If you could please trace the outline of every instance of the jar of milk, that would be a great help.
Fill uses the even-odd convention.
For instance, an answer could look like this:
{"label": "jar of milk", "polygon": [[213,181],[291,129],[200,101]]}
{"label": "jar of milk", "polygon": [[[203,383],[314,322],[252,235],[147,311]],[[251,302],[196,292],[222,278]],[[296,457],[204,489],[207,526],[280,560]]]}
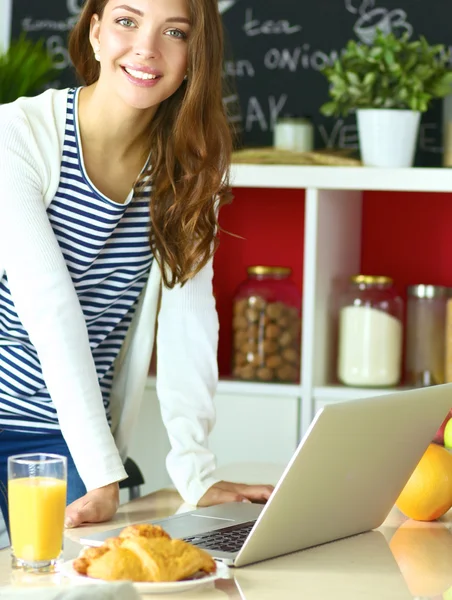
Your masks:
{"label": "jar of milk", "polygon": [[371,386],[380,387],[397,385],[400,381],[403,340],[403,300],[397,295],[391,278],[383,276],[356,275],[351,278],[347,291],[340,297],[339,308],[338,354],[337,376],[341,383],[351,386]]}

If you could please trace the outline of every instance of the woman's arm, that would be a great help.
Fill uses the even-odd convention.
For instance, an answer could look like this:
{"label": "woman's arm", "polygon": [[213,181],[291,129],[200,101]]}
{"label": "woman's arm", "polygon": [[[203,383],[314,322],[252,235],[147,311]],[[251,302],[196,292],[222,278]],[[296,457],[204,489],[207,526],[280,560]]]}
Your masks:
{"label": "woman's arm", "polygon": [[215,476],[215,457],[208,447],[208,436],[215,422],[215,414],[213,401],[218,381],[217,352],[219,324],[212,288],[213,267],[212,259],[199,273],[182,288],[178,286],[172,290],[163,288],[157,339],[157,392],[160,401],[163,421],[167,429],[172,448],[167,459],[167,468],[172,479],[185,501],[193,505],[206,506],[225,502],[250,501],[267,501],[274,487],[267,485],[247,485],[221,481]]}
{"label": "woman's arm", "polygon": [[[35,142],[28,122],[24,114],[10,105],[0,108],[0,263],[5,269],[17,313],[37,352],[48,391],[56,408],[61,430],[88,491],[124,479],[126,475],[107,422],[84,318],[70,275],[46,214],[43,199],[46,176],[46,160]],[[50,168],[60,169],[60,164],[50,164]],[[55,154],[49,149],[50,157]]]}
{"label": "woman's arm", "polygon": [[217,354],[219,324],[212,288],[213,268],[212,259],[197,275],[182,287],[178,285],[173,290],[163,287],[161,307],[159,312],[157,342],[157,392],[160,402],[163,421],[167,429],[172,448],[167,459],[167,467],[171,478],[186,502],[196,505],[207,489],[219,480],[212,475],[216,465],[214,456],[207,446],[208,436],[215,422],[215,414],[213,401],[218,379]]}

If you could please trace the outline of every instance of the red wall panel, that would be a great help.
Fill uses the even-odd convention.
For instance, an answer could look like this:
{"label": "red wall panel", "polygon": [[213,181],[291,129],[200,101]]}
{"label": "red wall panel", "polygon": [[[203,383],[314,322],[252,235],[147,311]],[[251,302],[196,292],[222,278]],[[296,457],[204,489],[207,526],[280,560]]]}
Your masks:
{"label": "red wall panel", "polygon": [[223,231],[220,235],[220,246],[215,257],[214,291],[216,296],[220,322],[219,366],[221,376],[226,377],[230,375],[232,308],[233,297],[237,287],[246,277],[246,266],[259,264],[289,266],[293,271],[293,279],[301,292],[303,275],[302,271],[304,238],[304,190],[279,190],[234,188],[235,201],[221,209],[220,222],[222,228],[234,236]]}
{"label": "red wall panel", "polygon": [[452,286],[452,193],[364,192],[363,201],[361,271],[370,274],[379,274],[388,275],[394,278],[395,286],[405,298],[407,285],[423,283],[428,284]]}

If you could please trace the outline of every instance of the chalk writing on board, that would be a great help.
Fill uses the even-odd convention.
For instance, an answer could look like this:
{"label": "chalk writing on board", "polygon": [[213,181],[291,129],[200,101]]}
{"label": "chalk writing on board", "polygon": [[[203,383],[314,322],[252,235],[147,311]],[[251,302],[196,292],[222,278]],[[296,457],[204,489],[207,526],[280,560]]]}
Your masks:
{"label": "chalk writing on board", "polygon": [[76,15],[80,13],[82,8],[83,0],[67,0],[66,4],[68,10],[71,14]]}
{"label": "chalk writing on board", "polygon": [[57,35],[53,35],[48,38],[46,44],[47,50],[52,59],[54,68],[58,70],[63,70],[67,68],[72,64],[70,59],[69,52],[66,45],[63,37]]}
{"label": "chalk writing on board", "polygon": [[422,123],[420,127],[419,138],[419,150],[436,154],[440,154],[444,151],[442,145],[438,145],[439,133],[439,127],[437,123]]}
{"label": "chalk writing on board", "polygon": [[232,94],[228,95],[223,95],[223,103],[225,110],[227,114],[228,122],[232,125],[235,132],[239,134],[243,132],[243,119],[239,96],[236,94]]}
{"label": "chalk writing on board", "polygon": [[[25,33],[36,32],[43,32],[50,33],[46,40],[46,47],[48,52],[52,59],[53,63],[55,69],[62,71],[70,67],[71,63],[67,47],[66,38],[67,33],[73,28],[77,20],[81,10],[83,0],[66,0],[67,17],[61,20],[43,19],[33,19],[30,17],[23,18],[21,22],[21,28]],[[58,86],[58,82],[52,82],[52,84]]]}
{"label": "chalk writing on board", "polygon": [[374,41],[377,30],[380,29],[383,33],[388,34],[392,32],[396,34],[407,33],[410,38],[413,33],[413,26],[407,21],[408,15],[404,10],[400,9],[389,10],[382,7],[375,7],[376,0],[360,0],[361,4],[357,7],[354,0],[345,0],[345,7],[348,12],[359,15],[358,19],[353,28],[356,35],[360,41],[366,44],[371,45]]}
{"label": "chalk writing on board", "polygon": [[47,19],[42,19],[34,20],[29,17],[25,17],[21,23],[23,31],[28,33],[30,32],[53,31],[66,32],[71,30],[73,25],[70,18],[60,21],[51,20]]}
{"label": "chalk writing on board", "polygon": [[292,35],[301,31],[302,29],[301,25],[292,25],[289,21],[284,19],[276,20],[268,20],[262,21],[254,17],[252,8],[247,8],[245,12],[245,22],[243,26],[243,29],[247,36],[270,35]]}
{"label": "chalk writing on board", "polygon": [[237,61],[226,60],[224,63],[224,74],[231,77],[255,77],[255,69],[252,62],[246,59],[247,60],[235,60]]}
{"label": "chalk writing on board", "polygon": [[246,113],[245,126],[246,131],[251,131],[255,122],[257,123],[262,131],[272,131],[277,120],[285,106],[288,98],[287,94],[283,94],[278,98],[272,95],[265,99],[265,104],[256,97],[252,95],[248,100]]}
{"label": "chalk writing on board", "polygon": [[219,0],[218,5],[220,14],[224,14],[225,13],[236,4],[238,0]]}
{"label": "chalk writing on board", "polygon": [[357,126],[353,124],[349,125],[345,124],[343,119],[339,119],[331,126],[322,124],[318,126],[318,129],[322,140],[326,148],[356,149],[359,148]]}
{"label": "chalk writing on board", "polygon": [[[321,139],[326,148],[355,149],[359,149],[358,132],[356,124],[346,124],[343,119],[338,119],[331,125],[319,124],[317,128],[320,134]],[[419,137],[419,150],[439,155],[442,151],[442,147],[438,143],[438,123],[427,123],[420,124]]]}
{"label": "chalk writing on board", "polygon": [[287,70],[295,72],[301,69],[311,69],[315,71],[321,71],[325,66],[330,65],[339,57],[339,50],[333,50],[326,52],[317,49],[311,49],[310,43],[306,43],[301,46],[293,48],[271,48],[264,53],[263,64],[269,70]]}
{"label": "chalk writing on board", "polygon": [[[306,43],[293,47],[272,47],[265,51],[263,58],[263,64],[265,68],[272,71],[285,70],[295,73],[300,70],[307,70],[322,71],[325,67],[333,64],[340,55],[341,49],[331,49],[327,51],[312,47],[310,43]],[[390,11],[384,8],[376,8],[366,12],[369,7],[374,5],[375,0],[364,0],[358,10],[353,4],[353,0],[345,0],[347,10],[354,14],[363,11],[354,28],[355,33],[361,42],[372,43],[378,28],[388,31],[405,31],[411,36],[414,28],[407,22],[407,12],[397,9]],[[255,76],[250,73],[255,69],[242,62],[238,67],[236,75],[240,77],[247,76]],[[234,68],[230,64],[228,68],[232,75]],[[375,15],[383,18],[375,20]],[[450,63],[452,67],[452,53]]]}
{"label": "chalk writing on board", "polygon": [[22,18],[21,27],[24,32],[40,32],[44,31],[69,32],[75,25],[81,10],[81,4],[82,0],[66,0],[66,5],[68,13],[68,17],[62,20],[42,19],[33,19],[29,17]]}

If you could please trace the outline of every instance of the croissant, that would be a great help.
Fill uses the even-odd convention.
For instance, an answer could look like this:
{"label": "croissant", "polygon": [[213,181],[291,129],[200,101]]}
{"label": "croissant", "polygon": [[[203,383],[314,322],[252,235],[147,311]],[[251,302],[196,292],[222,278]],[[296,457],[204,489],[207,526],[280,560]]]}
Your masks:
{"label": "croissant", "polygon": [[90,563],[103,555],[108,551],[115,548],[119,548],[125,538],[140,536],[145,538],[162,537],[170,538],[170,536],[165,532],[161,526],[149,524],[138,524],[125,527],[120,533],[118,537],[106,539],[103,545],[99,547],[95,547],[87,548],[80,557],[75,560],[73,564],[74,569],[81,575],[87,575],[87,570]]}
{"label": "croissant", "polygon": [[122,542],[122,538],[116,537],[118,538],[110,538],[106,539],[103,545],[99,547],[90,547],[84,550],[81,556],[74,561],[73,566],[78,573],[86,576],[88,567],[92,561],[97,559],[109,551],[120,546]]}
{"label": "croissant", "polygon": [[170,539],[169,535],[162,527],[158,525],[146,524],[138,524],[125,527],[119,534],[119,538],[126,538],[140,536],[140,537],[151,538],[166,537],[164,538]]}
{"label": "croissant", "polygon": [[208,553],[197,547],[178,539],[173,539],[159,526],[137,525],[125,528],[120,534],[118,538],[110,538],[100,547],[87,549],[73,564],[74,568],[78,573],[93,578],[112,581],[121,580],[148,582],[176,581],[189,578],[199,572],[212,573],[216,571],[216,563]]}

